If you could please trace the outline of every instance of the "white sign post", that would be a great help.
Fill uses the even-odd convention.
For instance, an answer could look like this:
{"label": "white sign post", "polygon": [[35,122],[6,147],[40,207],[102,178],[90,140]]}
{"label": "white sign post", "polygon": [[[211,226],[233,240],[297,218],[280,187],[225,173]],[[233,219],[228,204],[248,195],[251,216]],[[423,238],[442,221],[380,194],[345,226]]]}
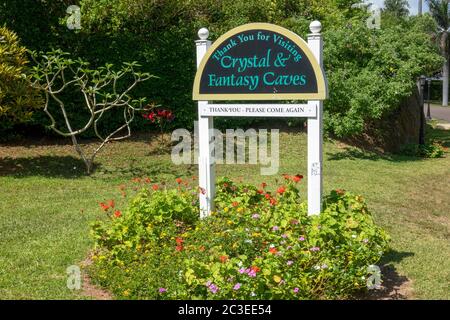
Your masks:
{"label": "white sign post", "polygon": [[[200,217],[203,218],[209,215],[214,209],[215,185],[215,164],[213,150],[213,116],[204,116],[199,111],[198,131],[199,129],[199,149],[198,153],[199,157],[198,161],[199,171],[200,203]],[[197,67],[199,66],[208,49],[211,45],[211,41],[207,40],[209,32],[205,27],[199,30],[198,35],[200,39],[196,41],[197,61]],[[198,101],[198,110],[208,107],[208,101]]]}
{"label": "white sign post", "polygon": [[[322,187],[323,181],[322,177],[323,143],[323,101],[309,101],[307,104],[317,106],[317,112],[315,117],[309,117],[307,121],[308,170],[308,214],[311,215],[319,214],[322,210]],[[321,29],[321,25],[319,21],[315,21],[310,24],[310,29],[312,33],[308,36],[308,45],[319,63],[322,68],[323,66],[323,41],[320,33]]]}
{"label": "white sign post", "polygon": [[[323,100],[311,100],[306,104],[211,104],[206,101],[198,101],[199,126],[199,160],[200,214],[202,218],[209,216],[214,209],[215,183],[215,165],[213,143],[213,116],[241,117],[307,117],[308,153],[308,215],[318,215],[322,210],[322,163],[323,127],[322,123],[323,111]],[[310,25],[311,34],[308,35],[308,47],[321,67],[323,67],[323,41],[320,33],[322,24],[318,21],[314,21]],[[201,28],[198,33],[200,40],[196,40],[197,54],[197,67],[199,67],[212,42],[208,40],[209,32],[206,28]]]}

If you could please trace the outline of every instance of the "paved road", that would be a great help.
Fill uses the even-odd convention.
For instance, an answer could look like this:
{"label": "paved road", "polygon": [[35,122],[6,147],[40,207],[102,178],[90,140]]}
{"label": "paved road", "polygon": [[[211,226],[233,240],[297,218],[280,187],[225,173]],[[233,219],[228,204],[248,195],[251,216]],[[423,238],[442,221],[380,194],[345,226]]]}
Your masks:
{"label": "paved road", "polygon": [[[450,122],[450,106],[448,107],[444,107],[436,105],[431,105],[431,116],[433,119],[437,119],[444,120]],[[427,105],[425,102],[425,115],[427,115]]]}

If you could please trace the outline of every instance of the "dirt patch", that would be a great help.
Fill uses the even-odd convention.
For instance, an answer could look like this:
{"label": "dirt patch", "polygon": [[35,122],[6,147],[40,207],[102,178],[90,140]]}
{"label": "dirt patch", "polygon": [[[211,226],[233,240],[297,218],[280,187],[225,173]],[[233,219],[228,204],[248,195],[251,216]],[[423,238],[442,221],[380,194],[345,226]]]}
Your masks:
{"label": "dirt patch", "polygon": [[383,276],[383,282],[381,288],[377,289],[371,290],[361,297],[359,299],[366,300],[407,300],[414,299],[414,291],[412,285],[412,281],[406,277],[399,274],[392,265],[386,265],[380,268]]}
{"label": "dirt patch", "polygon": [[[81,295],[88,298],[96,300],[113,300],[113,297],[111,293],[98,287],[93,284],[89,276],[85,270],[82,273],[82,286]],[[87,259],[82,262],[81,263],[82,269],[85,269],[92,264],[92,260],[88,257]]]}

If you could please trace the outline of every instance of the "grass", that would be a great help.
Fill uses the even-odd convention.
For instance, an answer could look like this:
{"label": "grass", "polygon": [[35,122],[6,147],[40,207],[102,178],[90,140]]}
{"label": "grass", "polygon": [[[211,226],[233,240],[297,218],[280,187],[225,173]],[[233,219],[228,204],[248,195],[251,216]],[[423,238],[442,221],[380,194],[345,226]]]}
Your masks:
{"label": "grass", "polygon": [[[173,166],[169,154],[157,154],[151,151],[149,144],[142,137],[109,145],[98,158],[98,168],[90,178],[83,174],[83,164],[77,159],[71,146],[65,143],[29,142],[21,146],[9,145],[0,145],[0,299],[84,299],[80,292],[66,289],[66,268],[71,265],[78,264],[86,258],[92,243],[89,237],[89,222],[101,217],[98,202],[114,198],[121,207],[128,200],[121,198],[118,186],[123,183],[129,183],[133,177],[150,177],[158,181],[172,181],[177,177],[197,175],[196,166]],[[401,156],[382,156],[333,141],[326,141],[324,148],[324,185],[326,194],[332,189],[341,188],[364,195],[378,223],[388,230],[392,238],[392,251],[385,256],[383,263],[389,265],[400,275],[409,279],[412,292],[407,297],[421,299],[450,299],[450,157],[426,160]],[[301,133],[281,133],[280,173],[306,173],[306,136]],[[218,165],[217,176],[226,176],[252,183],[275,183],[279,176],[262,177],[258,166],[244,165]],[[450,146],[450,131],[429,130],[430,135]],[[306,191],[304,183],[302,191]]]}

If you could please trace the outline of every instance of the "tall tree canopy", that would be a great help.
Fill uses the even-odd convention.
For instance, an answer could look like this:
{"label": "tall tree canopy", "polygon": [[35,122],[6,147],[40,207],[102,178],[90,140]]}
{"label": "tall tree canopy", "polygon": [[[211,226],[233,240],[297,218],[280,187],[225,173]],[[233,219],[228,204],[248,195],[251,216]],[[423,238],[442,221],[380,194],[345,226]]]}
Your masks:
{"label": "tall tree canopy", "polygon": [[404,17],[409,15],[409,4],[407,0],[385,0],[384,2],[385,12],[389,13],[397,17]]}
{"label": "tall tree canopy", "polygon": [[449,45],[448,36],[450,25],[450,8],[448,0],[428,0],[430,12],[437,24],[436,37],[437,41],[438,41],[442,57],[445,59],[442,69],[443,81],[442,104],[444,106],[448,106],[449,86],[449,75],[450,71],[449,68]]}

